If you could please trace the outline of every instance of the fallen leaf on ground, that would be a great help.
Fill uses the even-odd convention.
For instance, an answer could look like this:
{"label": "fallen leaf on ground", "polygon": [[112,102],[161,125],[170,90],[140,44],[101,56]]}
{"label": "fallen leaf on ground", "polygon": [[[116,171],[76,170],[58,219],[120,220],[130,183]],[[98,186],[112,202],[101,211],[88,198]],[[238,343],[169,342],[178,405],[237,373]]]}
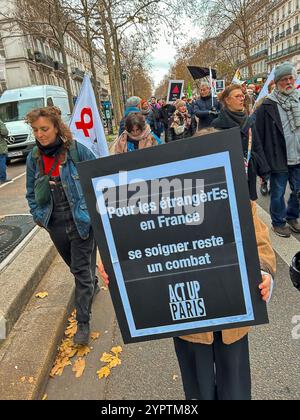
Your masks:
{"label": "fallen leaf on ground", "polygon": [[178,378],[178,375],[173,375],[173,379],[175,382]]}
{"label": "fallen leaf on ground", "polygon": [[70,338],[74,337],[77,331],[77,323],[73,323],[72,325],[68,326],[68,327],[65,332],[65,336],[69,338]]}
{"label": "fallen leaf on ground", "polygon": [[120,352],[121,354],[123,350],[121,346],[116,346],[118,347],[114,347],[110,350],[115,354],[117,355],[115,356],[118,356]]}
{"label": "fallen leaf on ground", "polygon": [[75,376],[76,378],[80,378],[82,375],[85,369],[86,364],[84,359],[80,358],[77,360],[76,360],[72,369],[72,371],[76,373]]}
{"label": "fallen leaf on ground", "polygon": [[20,379],[20,380],[23,384],[26,380],[26,377],[25,376],[21,378]]}
{"label": "fallen leaf on ground", "polygon": [[101,379],[104,377],[107,378],[110,374],[110,369],[106,366],[102,368],[98,371],[97,370],[97,374],[100,380]]}
{"label": "fallen leaf on ground", "polygon": [[117,358],[119,357],[114,357],[108,365],[109,368],[111,369],[116,367],[120,365],[121,365],[121,359]]}
{"label": "fallen leaf on ground", "polygon": [[104,291],[108,291],[108,288],[104,286],[101,286],[100,289]]}
{"label": "fallen leaf on ground", "polygon": [[38,293],[34,296],[37,298],[44,299],[44,298],[48,297],[48,293],[46,292],[41,292],[39,293]]}
{"label": "fallen leaf on ground", "polygon": [[61,376],[65,368],[66,367],[72,364],[67,356],[66,358],[60,359],[58,358],[55,363],[51,371],[50,376],[52,377],[57,376]]}
{"label": "fallen leaf on ground", "polygon": [[80,346],[82,347],[78,347],[77,351],[77,355],[78,357],[82,357],[87,356],[90,352],[91,351],[89,347],[87,346]]}
{"label": "fallen leaf on ground", "polygon": [[105,363],[109,363],[116,357],[109,353],[103,353],[103,354],[100,359],[100,361]]}
{"label": "fallen leaf on ground", "polygon": [[92,340],[96,340],[100,337],[100,333],[98,332],[92,332],[91,334],[91,338]]}
{"label": "fallen leaf on ground", "polygon": [[43,398],[41,399],[43,400],[47,400],[47,396],[48,398],[47,394],[44,394]]}
{"label": "fallen leaf on ground", "polygon": [[34,383],[34,378],[33,377],[29,377],[28,380],[29,383],[32,384]]}

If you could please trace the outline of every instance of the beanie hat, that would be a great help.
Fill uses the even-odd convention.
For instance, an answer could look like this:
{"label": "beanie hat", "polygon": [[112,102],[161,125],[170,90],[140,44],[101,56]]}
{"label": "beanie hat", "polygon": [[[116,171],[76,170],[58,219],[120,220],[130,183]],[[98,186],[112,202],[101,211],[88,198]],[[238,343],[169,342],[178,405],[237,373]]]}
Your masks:
{"label": "beanie hat", "polygon": [[275,71],[275,75],[274,80],[276,84],[281,78],[282,78],[289,75],[293,75],[295,70],[293,64],[289,62],[286,62],[276,67]]}
{"label": "beanie hat", "polygon": [[176,102],[176,107],[177,111],[180,107],[186,107],[186,103],[184,101],[180,100]]}
{"label": "beanie hat", "polygon": [[141,98],[140,98],[136,96],[132,96],[134,97],[131,97],[127,100],[126,104],[126,108],[133,107],[137,107],[139,106],[141,102]]}

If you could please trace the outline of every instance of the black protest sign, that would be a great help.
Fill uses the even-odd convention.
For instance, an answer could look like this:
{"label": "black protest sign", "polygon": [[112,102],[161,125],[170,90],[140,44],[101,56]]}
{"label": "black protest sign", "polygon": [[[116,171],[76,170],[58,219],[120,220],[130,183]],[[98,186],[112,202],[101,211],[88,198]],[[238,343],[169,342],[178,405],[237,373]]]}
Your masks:
{"label": "black protest sign", "polygon": [[171,80],[169,83],[168,93],[167,98],[167,102],[169,103],[173,103],[180,99],[183,95],[184,81],[182,80]]}
{"label": "black protest sign", "polygon": [[268,323],[266,306],[262,300],[258,288],[261,278],[255,234],[252,219],[247,182],[244,167],[239,129],[234,129],[152,148],[79,164],[80,177],[85,193],[94,231],[106,271],[110,279],[110,291],[123,337],[125,343],[161,338]]}

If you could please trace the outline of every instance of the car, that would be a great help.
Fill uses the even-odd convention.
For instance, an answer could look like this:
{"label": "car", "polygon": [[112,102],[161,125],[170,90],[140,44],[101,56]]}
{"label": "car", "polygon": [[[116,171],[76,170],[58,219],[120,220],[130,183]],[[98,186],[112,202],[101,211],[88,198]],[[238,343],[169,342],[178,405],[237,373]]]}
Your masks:
{"label": "car", "polygon": [[47,106],[56,106],[62,111],[62,118],[67,125],[69,123],[71,115],[67,93],[65,89],[61,87],[48,85],[40,85],[8,90],[5,91],[0,98],[0,118],[5,124],[9,132],[8,141],[8,163],[15,158],[26,158],[35,144],[35,139],[31,129],[25,122],[25,118],[26,114],[34,109]]}

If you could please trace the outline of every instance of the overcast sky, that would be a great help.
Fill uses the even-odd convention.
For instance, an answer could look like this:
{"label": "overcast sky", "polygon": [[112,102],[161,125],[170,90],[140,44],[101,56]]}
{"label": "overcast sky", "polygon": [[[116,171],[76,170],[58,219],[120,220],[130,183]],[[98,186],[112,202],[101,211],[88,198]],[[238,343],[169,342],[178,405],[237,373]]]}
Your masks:
{"label": "overcast sky", "polygon": [[[171,64],[175,63],[177,51],[172,42],[171,42],[162,34],[161,40],[157,45],[155,50],[152,55],[152,61],[151,59],[152,69],[152,75],[156,88],[165,75],[167,74]],[[190,24],[185,25],[187,35],[188,33],[193,35],[182,39],[181,45],[185,45],[193,38],[200,39],[202,34],[202,29],[194,26]]]}

